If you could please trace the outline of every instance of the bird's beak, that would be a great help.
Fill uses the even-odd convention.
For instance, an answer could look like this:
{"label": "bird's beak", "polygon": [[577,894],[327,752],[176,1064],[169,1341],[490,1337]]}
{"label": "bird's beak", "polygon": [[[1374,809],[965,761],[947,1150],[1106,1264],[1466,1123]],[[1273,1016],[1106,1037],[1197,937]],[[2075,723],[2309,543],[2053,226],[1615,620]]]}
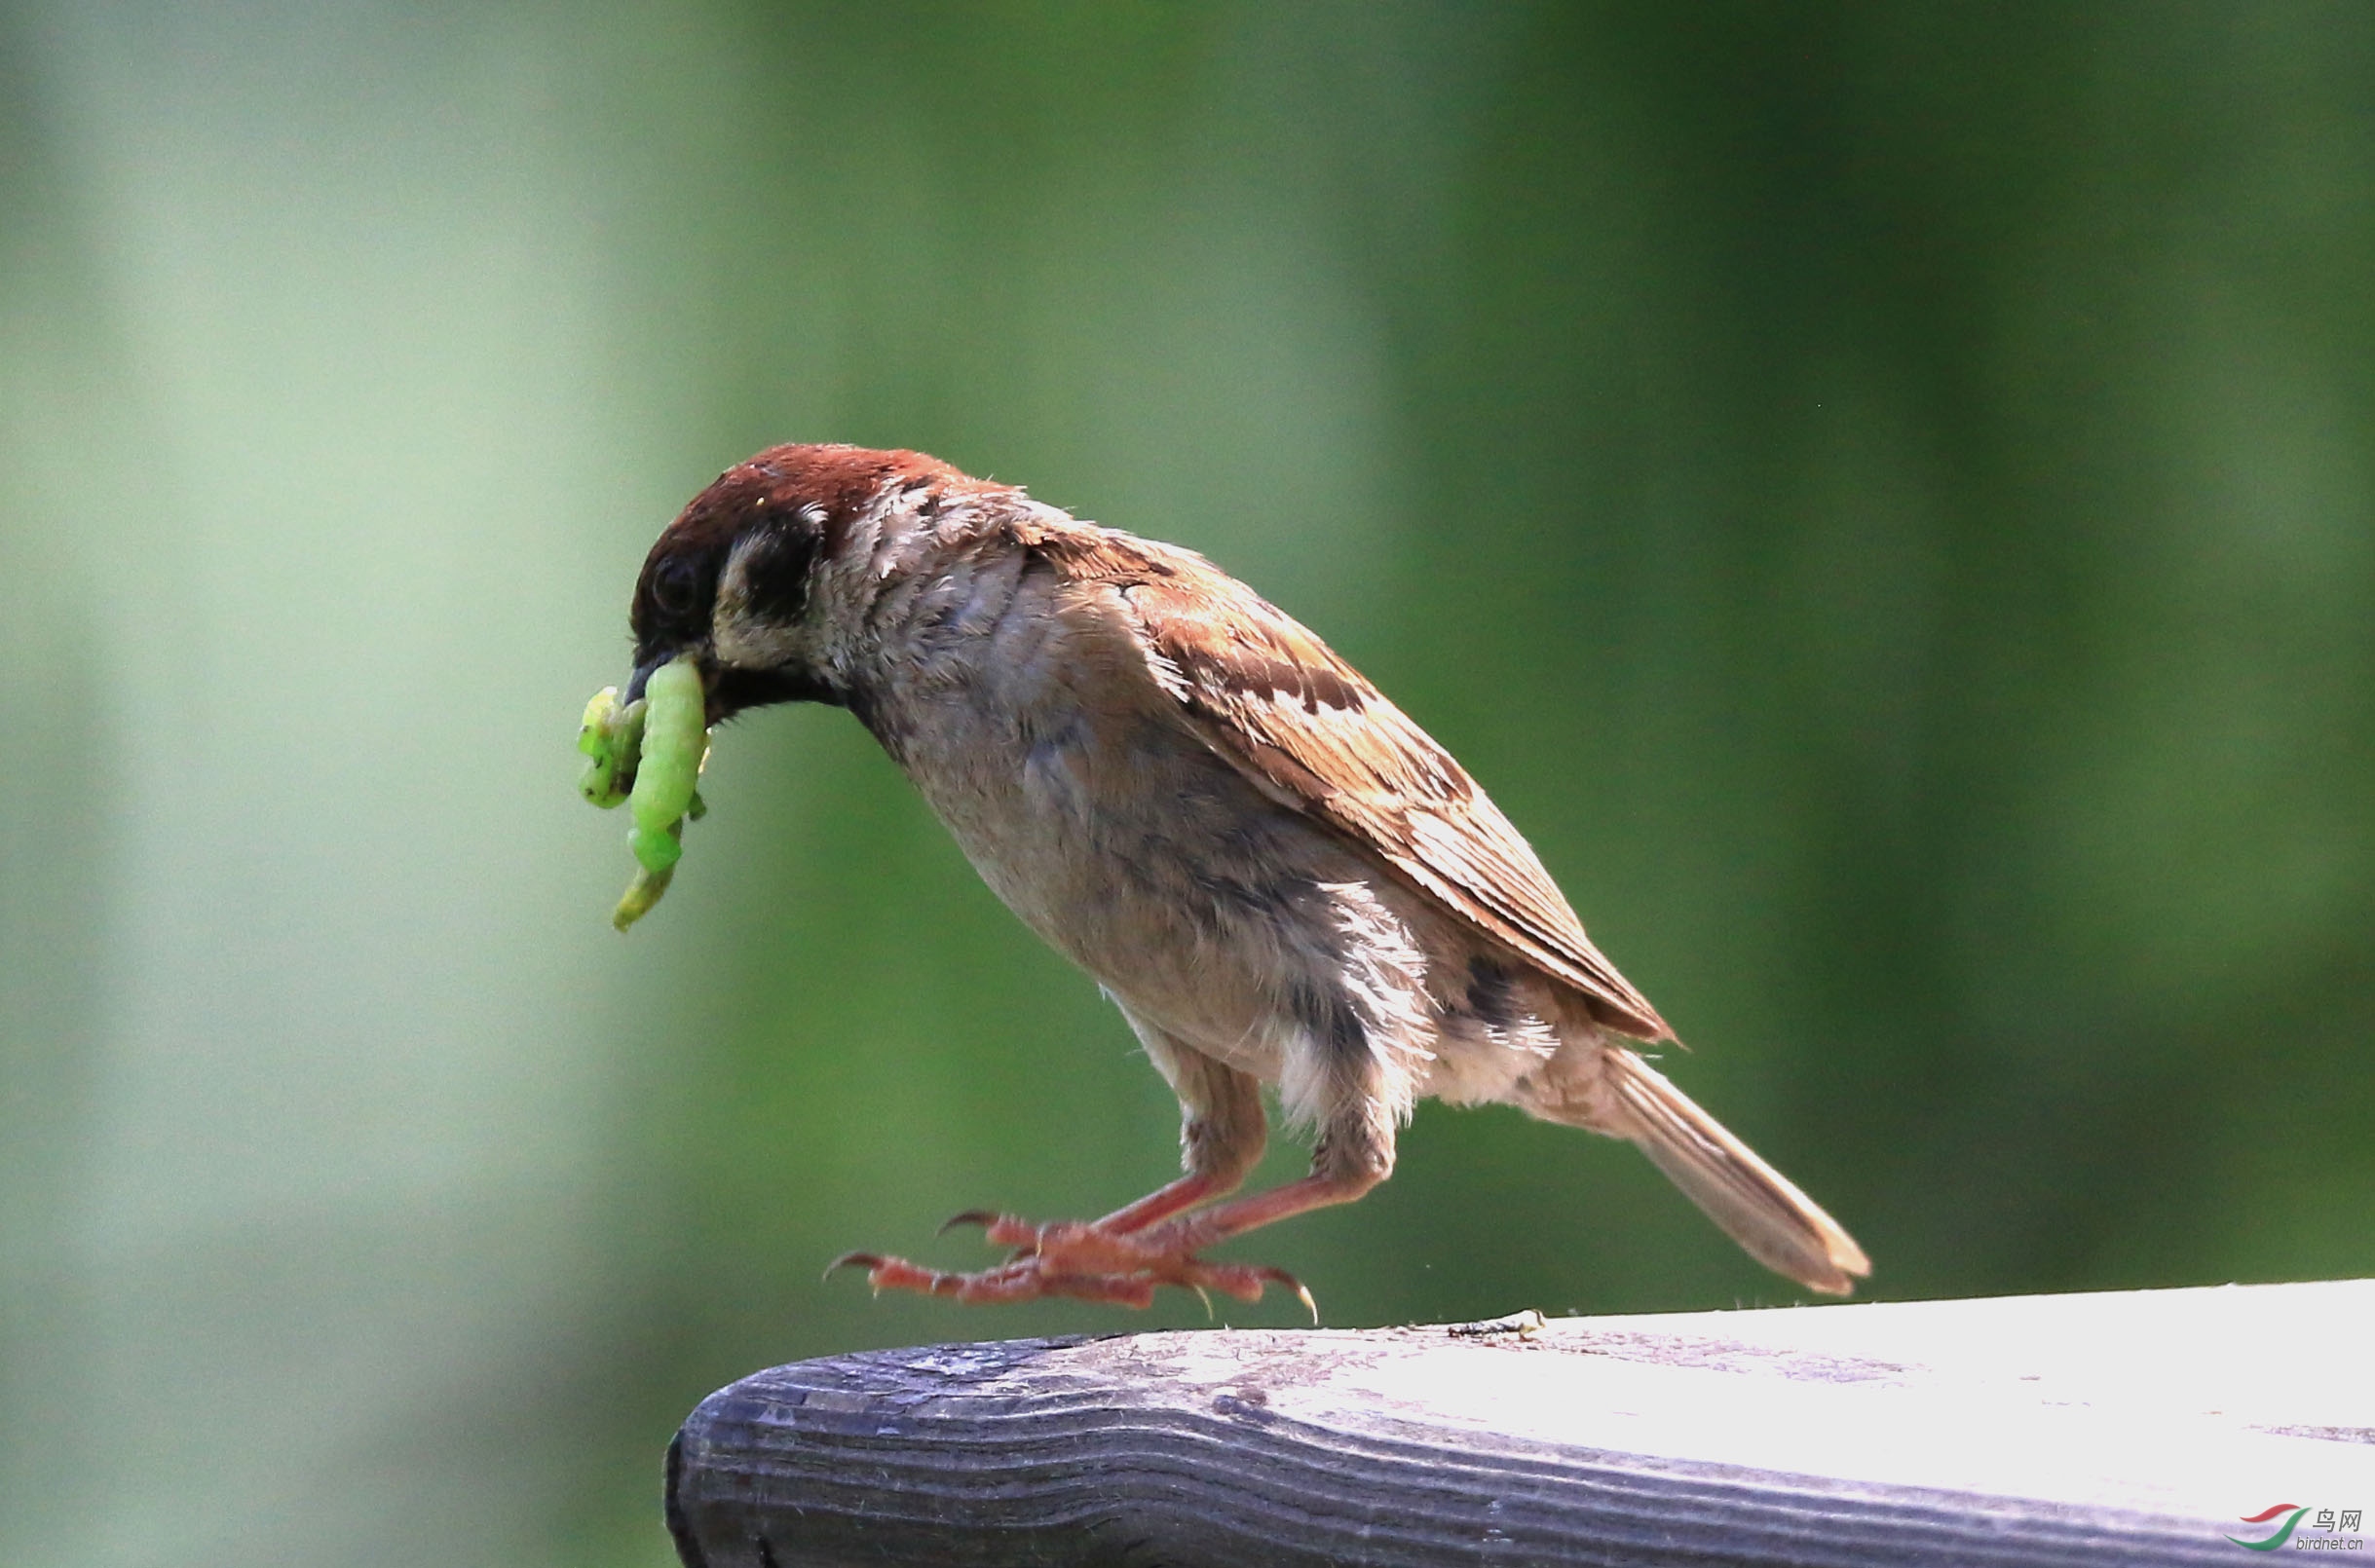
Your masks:
{"label": "bird's beak", "polygon": [[620,699],[622,708],[642,699],[651,676],[676,655],[672,651],[637,663],[634,667]]}
{"label": "bird's beak", "polygon": [[661,667],[682,656],[692,655],[705,692],[713,688],[716,680],[714,668],[698,650],[692,648],[667,648],[652,653],[635,664],[622,698],[622,706],[643,698],[650,678]]}
{"label": "bird's beak", "polygon": [[660,669],[677,658],[690,655],[701,682],[705,699],[705,723],[714,724],[719,721],[719,671],[698,650],[688,648],[675,648],[661,651],[637,661],[620,700],[622,707],[644,698],[649,679]]}

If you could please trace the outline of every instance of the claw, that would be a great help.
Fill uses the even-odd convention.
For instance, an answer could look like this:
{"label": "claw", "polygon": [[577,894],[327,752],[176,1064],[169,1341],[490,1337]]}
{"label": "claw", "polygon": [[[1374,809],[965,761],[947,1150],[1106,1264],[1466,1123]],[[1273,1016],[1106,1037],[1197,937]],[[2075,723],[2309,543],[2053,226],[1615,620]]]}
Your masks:
{"label": "claw", "polygon": [[883,1266],[886,1260],[880,1255],[862,1251],[849,1251],[840,1255],[826,1265],[822,1278],[829,1278],[835,1272],[844,1268],[858,1267],[871,1271]]}
{"label": "claw", "polygon": [[939,1227],[936,1235],[946,1235],[951,1231],[961,1226],[971,1225],[987,1230],[1000,1217],[997,1213],[987,1210],[975,1209],[961,1212],[950,1217]]}
{"label": "claw", "polygon": [[1261,1277],[1293,1292],[1309,1313],[1313,1327],[1319,1326],[1320,1319],[1315,1300],[1308,1288],[1297,1278],[1283,1269],[1272,1267],[1264,1267],[1260,1270]]}

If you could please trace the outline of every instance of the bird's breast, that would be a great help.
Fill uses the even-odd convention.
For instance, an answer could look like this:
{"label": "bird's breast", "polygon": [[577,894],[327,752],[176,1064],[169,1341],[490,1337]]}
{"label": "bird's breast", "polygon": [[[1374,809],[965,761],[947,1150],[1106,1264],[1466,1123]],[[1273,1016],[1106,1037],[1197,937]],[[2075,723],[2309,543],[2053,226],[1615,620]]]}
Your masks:
{"label": "bird's breast", "polygon": [[935,722],[910,726],[902,765],[987,884],[1043,940],[1079,965],[1134,1013],[1244,1070],[1274,1078],[1280,1040],[1296,1027],[1283,999],[1309,988],[1301,971],[1329,964],[1329,954],[1306,952],[1321,881],[1358,874],[1323,835],[1263,798],[1228,765],[1159,714],[1115,712],[1049,691],[1031,703],[976,702],[957,687],[940,692]]}

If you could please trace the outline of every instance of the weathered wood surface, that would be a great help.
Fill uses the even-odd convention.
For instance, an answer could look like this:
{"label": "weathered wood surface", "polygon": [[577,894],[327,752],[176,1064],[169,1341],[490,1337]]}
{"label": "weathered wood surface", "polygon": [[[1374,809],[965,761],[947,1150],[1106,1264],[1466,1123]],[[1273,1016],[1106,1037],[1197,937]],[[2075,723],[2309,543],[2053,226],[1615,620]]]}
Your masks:
{"label": "weathered wood surface", "polygon": [[2375,1281],[1596,1319],[1362,1331],[1197,1331],[954,1345],[836,1357],[771,1369],[720,1391],[696,1409],[669,1454],[668,1522],[691,1568],[793,1568],[793,1564],[1299,1565],[1338,1564],[2182,1565],[2254,1561],[2225,1537],[2268,1534],[2241,1520],[2276,1503],[2375,1511]]}

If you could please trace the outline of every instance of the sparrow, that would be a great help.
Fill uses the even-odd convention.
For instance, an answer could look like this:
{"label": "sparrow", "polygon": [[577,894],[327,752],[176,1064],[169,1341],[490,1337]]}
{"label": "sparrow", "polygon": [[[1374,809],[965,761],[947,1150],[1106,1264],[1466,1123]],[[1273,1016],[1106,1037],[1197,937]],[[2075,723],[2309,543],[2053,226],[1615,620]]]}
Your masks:
{"label": "sparrow", "polygon": [[[1012,1253],[996,1267],[953,1273],[868,1251],[846,1255],[876,1287],[986,1302],[1059,1296],[1144,1307],[1164,1285],[1256,1300],[1272,1285],[1311,1297],[1285,1270],[1204,1258],[1211,1246],[1306,1211],[1356,1201],[1392,1174],[1398,1133],[1419,1099],[1514,1105],[1531,1116],[1630,1140],[1753,1258],[1812,1291],[1844,1295],[1870,1265],[1839,1224],[1643,1060],[1675,1031],[1599,951],[1528,844],[1456,761],[1318,637],[1196,553],[1097,525],[917,452],[785,444],[733,467],[691,501],[650,549],[633,594],[631,703],[660,667],[689,654],[700,675],[709,724],[769,704],[811,701],[848,709],[904,771],[997,896],[1110,996],[1182,1105],[1182,1176],[1099,1219],[1042,1222],[980,1210],[958,1215]],[[1309,1175],[1267,1191],[1233,1197],[1265,1147],[1264,1086],[1312,1139]]]}

